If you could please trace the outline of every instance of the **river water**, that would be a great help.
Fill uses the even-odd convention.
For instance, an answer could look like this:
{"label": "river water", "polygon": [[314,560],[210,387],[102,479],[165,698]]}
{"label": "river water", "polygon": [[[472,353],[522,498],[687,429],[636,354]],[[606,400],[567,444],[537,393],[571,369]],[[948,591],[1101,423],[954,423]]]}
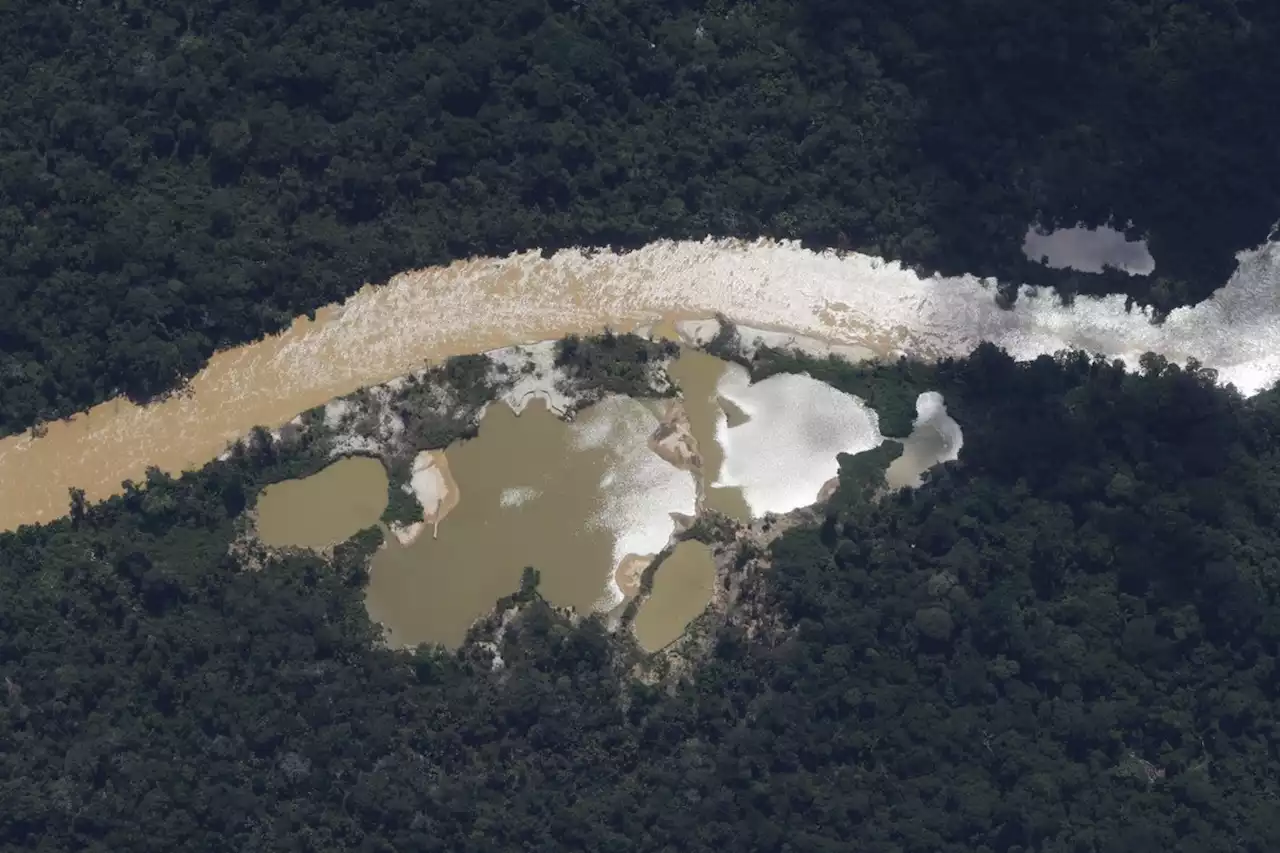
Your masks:
{"label": "river water", "polygon": [[301,319],[280,336],[217,354],[180,395],[144,408],[115,399],[71,420],[50,424],[44,437],[14,436],[0,441],[0,529],[51,519],[67,511],[69,487],[81,487],[93,501],[119,492],[124,479],[142,480],[150,464],[173,473],[205,463],[255,425],[274,427],[336,396],[410,372],[431,359],[611,328],[622,332],[661,318],[699,318],[720,312],[744,324],[785,329],[882,353],[903,352],[924,358],[966,354],[981,340],[994,341],[1021,359],[1074,346],[1131,361],[1150,349],[1177,360],[1195,357],[1250,394],[1280,376],[1280,270],[1274,246],[1242,254],[1239,271],[1223,289],[1201,306],[1175,311],[1162,326],[1152,326],[1142,314],[1125,312],[1123,299],[1083,300],[1064,308],[1049,294],[1023,297],[1013,312],[998,309],[992,288],[973,278],[925,278],[867,255],[810,252],[795,244],[706,240],[699,242],[660,242],[624,255],[566,250],[547,258],[532,252],[401,274],[382,287],[365,287],[342,305],[321,309],[314,321]]}

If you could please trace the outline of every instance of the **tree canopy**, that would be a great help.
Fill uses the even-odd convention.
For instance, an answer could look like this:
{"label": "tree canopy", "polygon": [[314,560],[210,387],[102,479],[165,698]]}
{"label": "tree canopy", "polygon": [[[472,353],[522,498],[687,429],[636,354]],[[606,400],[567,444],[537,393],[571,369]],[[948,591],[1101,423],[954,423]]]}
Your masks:
{"label": "tree canopy", "polygon": [[1214,385],[1211,372],[1149,357],[1135,370],[1073,354],[1020,364],[988,345],[967,359],[939,364],[931,377],[966,432],[961,460],[933,473],[922,487],[870,500],[862,465],[843,466],[849,479],[818,523],[777,539],[754,594],[778,623],[753,627],[730,614],[683,678],[653,687],[632,678],[627,643],[592,617],[574,626],[538,599],[535,566],[511,600],[523,608],[501,638],[501,669],[481,646],[396,652],[379,647],[361,601],[368,557],[380,540],[374,529],[338,549],[330,563],[309,554],[278,555],[252,568],[232,549],[238,522],[264,483],[323,465],[302,446],[258,441],[177,481],[154,471],[147,484],[55,523],[0,536],[0,843],[11,849],[88,850],[795,850],[866,849],[910,853],[1275,850],[1280,841],[1275,740],[1280,629],[1280,392],[1246,400]]}

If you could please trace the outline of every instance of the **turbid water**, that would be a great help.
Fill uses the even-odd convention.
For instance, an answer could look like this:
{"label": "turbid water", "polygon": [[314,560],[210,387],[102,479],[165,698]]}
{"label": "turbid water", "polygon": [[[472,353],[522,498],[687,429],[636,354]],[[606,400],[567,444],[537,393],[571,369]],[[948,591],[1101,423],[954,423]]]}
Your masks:
{"label": "turbid water", "polygon": [[678,544],[670,555],[657,567],[652,594],[642,605],[635,619],[634,628],[639,644],[648,651],[659,650],[679,637],[693,619],[700,615],[711,600],[716,570],[710,547],[696,541],[688,540]]}
{"label": "turbid water", "polygon": [[[385,626],[393,645],[415,645],[424,641],[458,645],[470,624],[499,598],[516,590],[524,566],[533,564],[542,572],[542,593],[557,603],[588,609],[601,594],[613,547],[607,531],[583,524],[595,510],[597,484],[606,466],[605,451],[575,455],[569,426],[537,402],[518,417],[506,406],[490,407],[475,438],[452,446],[445,451],[454,480],[464,495],[434,536],[422,536],[407,547],[391,540],[372,562],[366,600],[372,618]],[[525,489],[529,497],[516,504],[503,497],[512,489]]]}
{"label": "turbid water", "polygon": [[272,484],[262,491],[256,507],[258,537],[266,544],[275,547],[298,547],[320,549],[336,544],[377,523],[388,502],[388,478],[383,464],[375,458],[355,456],[338,460],[313,476]]}
{"label": "turbid water", "polygon": [[868,255],[809,252],[796,244],[709,240],[700,242],[659,242],[627,254],[565,250],[544,259],[538,251],[401,274],[384,286],[364,288],[340,306],[331,306],[270,339],[217,354],[182,393],[146,408],[114,400],[68,421],[50,424],[44,437],[14,436],[0,441],[0,529],[52,518],[67,511],[67,488],[80,487],[94,501],[119,492],[124,479],[142,480],[151,464],[172,473],[205,463],[255,425],[280,426],[299,412],[339,395],[410,372],[430,359],[604,329],[628,330],[661,318],[706,317],[720,312],[749,325],[785,329],[882,353],[901,351],[923,358],[966,354],[981,340],[991,340],[1023,359],[1073,346],[1134,362],[1148,349],[1178,360],[1195,357],[1249,394],[1269,385],[1280,372],[1280,267],[1274,246],[1241,255],[1240,269],[1214,298],[1199,306],[1174,311],[1162,326],[1151,325],[1143,314],[1125,312],[1124,298],[1082,299],[1065,308],[1048,294],[1020,299],[1014,311],[999,310],[991,287],[971,277],[928,279]]}
{"label": "turbid water", "polygon": [[[680,518],[709,507],[743,520],[767,511],[782,512],[811,503],[836,470],[836,453],[870,449],[881,441],[873,416],[858,400],[805,376],[777,376],[749,386],[745,370],[687,347],[671,367],[682,392],[682,400],[640,401],[613,396],[588,408],[574,422],[565,422],[538,399],[520,415],[503,403],[489,407],[475,439],[417,456],[411,485],[424,508],[431,535],[415,535],[423,526],[396,531],[373,564],[366,599],[372,617],[383,624],[393,645],[459,644],[469,625],[500,597],[513,591],[526,564],[541,571],[541,593],[554,604],[604,611],[637,593],[641,573],[669,542]],[[313,476],[270,486],[258,501],[259,534],[266,544],[324,548],[375,522],[387,504],[387,477],[380,461],[351,456]],[[643,646],[655,650],[674,640],[710,599],[714,566],[707,548],[683,542],[659,568],[653,593],[642,607],[635,627]],[[889,472],[890,484],[913,485],[925,468],[957,454],[961,436],[937,394],[921,394],[907,451]]]}
{"label": "turbid water", "polygon": [[936,392],[926,392],[919,396],[916,403],[917,414],[911,434],[903,441],[903,453],[891,463],[885,474],[886,483],[890,488],[915,487],[921,484],[925,472],[936,465],[957,459],[963,444],[963,437],[960,425],[948,414],[942,396]]}
{"label": "turbid water", "polygon": [[701,459],[700,482],[703,506],[739,520],[750,520],[750,509],[739,486],[717,486],[724,460],[724,452],[716,436],[718,420],[726,417],[724,402],[718,395],[717,387],[728,366],[726,362],[694,349],[686,348],[668,370],[681,391],[692,434],[696,442]]}
{"label": "turbid water", "polygon": [[444,452],[462,498],[441,523],[436,538],[424,534],[407,547],[393,540],[373,560],[366,598],[371,617],[385,626],[392,645],[414,645],[424,642],[458,645],[470,624],[501,597],[516,590],[524,567],[531,564],[541,572],[540,593],[554,604],[586,611],[616,603],[611,574],[628,554],[657,554],[666,544],[675,526],[669,513],[694,511],[693,475],[668,465],[647,448],[645,441],[657,422],[651,406],[624,398],[614,398],[584,411],[573,425],[558,419],[539,401],[518,416],[505,406],[490,407],[475,438],[452,446]]}

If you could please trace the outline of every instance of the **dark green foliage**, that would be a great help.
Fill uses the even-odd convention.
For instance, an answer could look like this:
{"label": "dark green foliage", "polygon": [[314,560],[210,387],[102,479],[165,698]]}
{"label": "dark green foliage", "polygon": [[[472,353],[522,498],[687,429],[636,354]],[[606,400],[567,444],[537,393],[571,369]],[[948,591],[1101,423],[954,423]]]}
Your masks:
{"label": "dark green foliage", "polygon": [[903,454],[903,444],[889,439],[872,450],[853,455],[842,453],[837,456],[839,466],[837,490],[828,502],[826,510],[828,514],[871,500],[885,487],[885,474],[893,461]]}
{"label": "dark green foliage", "polygon": [[496,399],[500,382],[491,376],[492,361],[482,353],[449,357],[442,367],[427,374],[426,380],[448,388],[459,405],[469,410],[477,411]]}
{"label": "dark green foliage", "polygon": [[540,572],[535,568],[531,566],[526,566],[522,572],[518,594],[519,598],[526,601],[539,597],[538,588],[540,584],[541,578]]}
{"label": "dark green foliage", "polygon": [[711,510],[704,509],[697,517],[692,525],[681,535],[681,539],[691,539],[709,545],[713,545],[723,542],[732,542],[736,534],[737,524],[730,518]]}
{"label": "dark green foliage", "polygon": [[988,346],[969,359],[940,365],[937,384],[965,429],[964,454],[918,489],[839,505],[821,528],[792,530],[774,544],[761,605],[781,616],[788,630],[723,628],[685,683],[669,691],[631,681],[619,645],[594,618],[572,628],[536,596],[536,569],[499,605],[523,607],[503,635],[500,670],[483,649],[380,651],[363,608],[364,562],[381,541],[373,529],[336,548],[332,563],[293,553],[250,572],[229,553],[237,515],[264,483],[303,473],[315,461],[290,444],[241,447],[228,460],[175,480],[153,471],[146,486],[51,525],[0,534],[0,847],[56,850],[677,850],[880,850],[909,853],[1277,850],[1276,669],[1280,646],[1280,393],[1247,400],[1213,387],[1208,373],[1147,359],[1138,373],[1073,355],[1019,365]]}
{"label": "dark green foliage", "polygon": [[70,503],[70,510],[69,515],[72,521],[77,524],[83,520],[87,509],[86,494],[84,490],[74,487],[69,489]]}
{"label": "dark green foliage", "polygon": [[948,401],[963,401],[965,442],[961,463],[948,466],[925,487],[841,513],[837,540],[823,544],[815,532],[793,533],[775,548],[775,591],[799,631],[789,659],[797,678],[769,704],[791,708],[799,695],[808,713],[793,713],[783,748],[799,756],[802,778],[837,778],[841,766],[867,781],[849,796],[863,822],[851,831],[864,848],[888,842],[891,827],[908,834],[894,849],[1087,850],[1151,849],[1194,850],[1268,849],[1280,840],[1280,826],[1267,803],[1277,794],[1275,760],[1255,746],[1271,737],[1277,698],[1273,675],[1277,662],[1280,460],[1270,439],[1277,427],[1270,398],[1248,403],[1211,387],[1207,373],[1148,359],[1140,375],[1074,356],[1017,365],[988,350],[949,369]]}
{"label": "dark green foliage", "polygon": [[412,478],[412,457],[402,460],[398,460],[388,467],[388,500],[387,505],[381,516],[381,520],[388,525],[395,524],[406,526],[424,521],[424,511],[416,496],[406,489]]}
{"label": "dark green foliage", "polygon": [[[1235,250],[1258,244],[1277,215],[1280,136],[1269,105],[1280,69],[1277,3],[1218,0],[1202,3],[1054,0],[1036,3],[917,0],[774,0],[722,3],[628,0],[477,2],[418,0],[296,3],[246,0],[180,5],[165,0],[12,2],[0,17],[0,75],[5,81],[0,139],[0,432],[17,431],[123,392],[144,398],[170,391],[215,351],[279,330],[294,318],[403,269],[522,248],[579,245],[633,247],[660,237],[796,237],[820,246],[864,249],[925,267],[1055,285],[1062,294],[1122,291],[1163,308],[1206,296],[1231,270]],[[1045,270],[1020,255],[1023,232],[1036,216],[1049,225],[1115,220],[1149,236],[1160,274],[1149,278]]]}
{"label": "dark green foliage", "polygon": [[573,394],[589,400],[612,394],[641,398],[654,396],[654,369],[658,362],[675,357],[679,354],[679,345],[669,341],[654,341],[629,333],[619,335],[607,330],[602,334],[585,336],[569,335],[556,344],[555,365],[565,369]]}
{"label": "dark green foliage", "polygon": [[707,342],[703,348],[707,353],[723,360],[737,363],[750,367],[750,360],[744,354],[741,336],[736,325],[727,317],[721,314],[717,314],[716,318],[718,325],[717,331],[711,340]]}
{"label": "dark green foliage", "polygon": [[346,585],[353,588],[363,588],[368,578],[368,567],[372,558],[382,545],[384,540],[384,535],[381,527],[372,526],[357,533],[348,540],[335,546],[332,556],[333,570]]}
{"label": "dark green foliage", "polygon": [[393,414],[405,424],[400,446],[388,450],[384,459],[388,472],[388,504],[381,517],[384,523],[410,525],[424,520],[423,510],[416,497],[406,489],[412,477],[413,462],[418,452],[445,448],[457,441],[476,436],[482,409],[497,398],[501,382],[490,375],[491,361],[484,355],[465,355],[450,358],[442,365],[407,380],[407,384],[394,395]]}
{"label": "dark green foliage", "polygon": [[443,448],[458,440],[475,436],[480,414],[484,407],[496,399],[500,389],[489,375],[491,362],[484,355],[468,355],[450,358],[441,366],[428,370],[421,376],[409,379],[407,386],[397,393],[393,411],[405,424],[404,436],[412,452]]}

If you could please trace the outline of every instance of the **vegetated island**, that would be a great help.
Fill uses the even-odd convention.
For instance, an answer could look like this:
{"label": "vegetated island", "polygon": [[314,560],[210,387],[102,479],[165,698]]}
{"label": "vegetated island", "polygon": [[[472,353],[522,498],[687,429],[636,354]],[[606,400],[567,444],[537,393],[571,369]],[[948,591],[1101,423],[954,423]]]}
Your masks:
{"label": "vegetated island", "polygon": [[[875,849],[902,851],[1158,850],[1273,850],[1280,840],[1274,736],[1280,542],[1280,392],[1246,398],[1214,384],[1211,372],[1150,357],[1132,369],[1070,353],[1020,364],[989,345],[959,361],[850,364],[760,348],[749,361],[754,374],[797,369],[867,398],[891,433],[921,390],[940,391],[965,434],[963,454],[915,488],[884,493],[879,484],[892,452],[845,457],[831,501],[771,531],[707,522],[689,532],[722,550],[721,595],[685,644],[653,658],[597,616],[568,617],[540,599],[536,566],[458,651],[384,649],[363,608],[362,588],[380,533],[368,530],[326,554],[280,551],[249,567],[232,545],[262,485],[326,465],[304,436],[256,434],[226,458],[175,479],[155,472],[146,484],[50,524],[0,535],[0,670],[5,690],[1,837],[9,847],[79,850],[268,849],[576,850]],[[447,364],[436,379],[474,380],[475,360]]]}
{"label": "vegetated island", "polygon": [[[1042,3],[873,0],[851,8],[834,0],[659,4],[643,0],[337,3],[235,2],[185,6],[147,0],[24,3],[1,18],[4,133],[0,135],[0,433],[17,432],[124,393],[141,400],[172,391],[214,352],[282,329],[293,319],[400,271],[531,248],[634,247],[658,238],[781,237],[866,252],[920,268],[1055,286],[1061,294],[1122,292],[1161,311],[1203,298],[1228,278],[1236,251],[1260,244],[1278,213],[1280,131],[1271,116],[1280,7],[1263,3]],[[1051,270],[1020,252],[1028,226],[1114,225],[1148,242],[1157,266],[1150,277]]]}

